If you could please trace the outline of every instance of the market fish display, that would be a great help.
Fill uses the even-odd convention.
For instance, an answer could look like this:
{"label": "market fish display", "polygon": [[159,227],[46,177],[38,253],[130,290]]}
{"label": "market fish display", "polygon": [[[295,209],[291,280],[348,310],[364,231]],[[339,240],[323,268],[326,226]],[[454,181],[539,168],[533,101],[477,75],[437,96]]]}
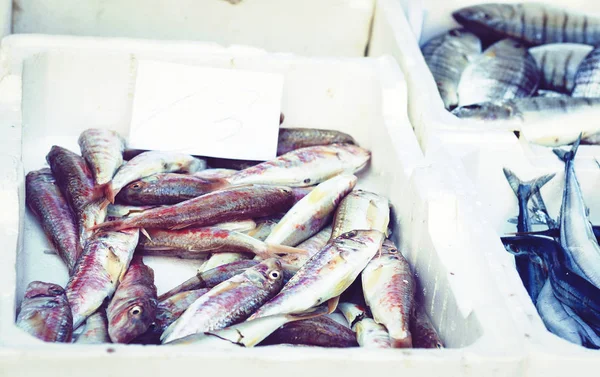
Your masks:
{"label": "market fish display", "polygon": [[354,139],[349,135],[339,131],[331,130],[308,128],[280,128],[278,137],[277,154],[279,156],[298,149],[315,146],[335,144],[356,144]]}
{"label": "market fish display", "polygon": [[161,342],[166,343],[192,334],[222,329],[245,319],[252,313],[277,293],[281,288],[283,281],[283,274],[281,263],[275,259],[268,259],[263,262],[248,269],[244,273],[235,276],[213,288],[193,303],[161,336]]}
{"label": "market fish display", "polygon": [[341,174],[330,179],[320,184],[290,209],[287,213],[277,224],[266,239],[266,243],[294,246],[307,239],[321,230],[326,224],[330,222],[333,212],[340,202],[355,186],[357,179],[354,175],[348,174]]}
{"label": "market fish display", "polygon": [[535,93],[538,87],[541,76],[535,61],[530,55],[526,46],[514,40],[505,39],[497,42],[486,49],[483,53],[472,60],[462,73],[458,87],[459,105],[464,106],[489,101],[528,97]]}
{"label": "market fish display", "polygon": [[581,63],[576,73],[574,80],[574,87],[572,93],[571,93],[573,97],[600,97],[600,51],[598,48],[594,48],[585,58]]}
{"label": "market fish display", "polygon": [[259,217],[286,211],[293,205],[293,197],[291,189],[281,186],[250,185],[217,191],[170,206],[156,208],[145,211],[138,216],[104,223],[95,228],[99,228],[116,230],[137,227],[143,228],[180,229],[193,225],[198,227],[211,225],[226,221],[243,220],[248,218]]}
{"label": "market fish display", "polygon": [[572,43],[556,43],[529,48],[529,52],[537,64],[542,74],[540,84],[540,88],[552,90],[567,93],[571,93],[575,84],[575,77],[581,63],[588,54],[592,51],[593,47],[589,45]]}
{"label": "market fish display", "polygon": [[125,149],[125,142],[119,134],[113,131],[104,129],[88,129],[82,132],[78,140],[82,155],[88,163],[92,171],[96,185],[104,185],[110,182],[118,168],[123,164],[123,153]]}
{"label": "market fish display", "polygon": [[16,326],[37,338],[47,342],[70,342],[72,337],[73,327],[73,317],[63,288],[55,284],[34,281],[29,284],[26,290],[16,321]]}
{"label": "market fish display", "polygon": [[193,173],[206,168],[206,162],[186,154],[174,152],[150,151],[139,154],[130,160],[117,171],[106,191],[106,197],[114,204],[116,195],[120,192],[123,187],[132,182],[157,173],[164,173],[181,171]]}
{"label": "market fish display", "polygon": [[73,327],[77,328],[92,314],[101,306],[105,299],[111,298],[127,270],[139,238],[139,229],[129,229],[121,231],[100,231],[94,234],[88,241],[77,263],[66,287],[66,294],[73,313]]}
{"label": "market fish display", "polygon": [[26,177],[26,201],[29,208],[36,216],[39,220],[46,235],[67,267],[70,272],[72,270],[81,252],[81,246],[79,242],[78,227],[72,210],[59,189],[50,169],[45,168],[37,171],[29,172]]}
{"label": "market fish display", "polygon": [[464,29],[454,29],[430,39],[421,49],[426,62],[433,76],[446,109],[451,110],[458,106],[459,102],[458,93],[458,85],[463,71],[472,60],[481,53],[481,41],[475,34],[471,33]]}
{"label": "market fish display", "polygon": [[227,185],[226,179],[205,179],[194,175],[175,173],[160,173],[148,176],[133,182],[124,187],[119,193],[115,199],[120,202],[133,205],[159,205],[174,204],[203,195],[209,192],[214,191]]}
{"label": "market fish display", "polygon": [[243,170],[229,177],[228,181],[233,185],[258,184],[285,185],[291,187],[303,187],[318,184],[330,178],[342,173],[352,174],[364,168],[370,159],[370,152],[358,146],[349,144],[332,144],[330,145],[301,148],[285,154],[274,159]]}
{"label": "market fish display", "polygon": [[385,326],[390,336],[392,347],[397,348],[412,348],[412,339],[409,327],[409,320],[413,305],[415,290],[415,282],[408,262],[389,238],[382,243],[380,257],[374,257],[363,270],[361,276],[365,302],[369,307],[375,321]]}
{"label": "market fish display", "polygon": [[149,267],[144,264],[141,256],[135,256],[131,262],[125,274],[120,281],[118,286],[107,308],[108,326],[108,330],[110,338],[113,343],[128,343],[146,331],[155,319],[158,302],[156,287],[154,284],[154,271]]}
{"label": "market fish display", "polygon": [[[72,316],[68,328],[80,345],[109,343],[189,345],[222,348],[264,346],[274,344],[292,347],[356,347],[358,339],[362,343],[393,344],[384,325],[377,324],[363,308],[360,320],[348,327],[334,311],[342,294],[362,303],[366,293],[358,277],[368,265],[386,259],[380,251],[387,233],[391,214],[388,199],[373,192],[354,190],[358,178],[352,174],[367,165],[371,152],[357,146],[350,136],[333,131],[291,130],[283,132],[292,151],[265,163],[243,162],[254,167],[243,171],[217,170],[193,173],[195,157],[156,151],[123,152],[124,163],[108,183],[98,184],[89,170],[110,177],[121,148],[114,133],[89,130],[81,135],[84,158],[55,146],[47,159],[54,169],[30,172],[26,201],[50,235],[70,236],[84,246],[78,258],[73,258],[74,267],[63,294],[64,308]],[[129,205],[110,203],[110,190],[131,179],[116,195],[144,203],[150,193],[153,205]],[[171,205],[173,199],[185,194],[187,182],[210,181],[218,186],[205,187],[191,198]],[[156,268],[156,281],[169,290],[157,297],[154,271],[143,263],[144,254],[153,254],[146,259]],[[68,233],[58,226],[65,212],[73,212]],[[135,197],[127,186],[142,184],[144,195]],[[192,276],[175,272],[185,264],[198,271]],[[69,200],[66,196],[78,193],[90,196],[85,200]],[[193,258],[197,261],[175,261],[162,256]],[[39,320],[30,327],[55,324]],[[264,183],[241,182],[247,180],[259,180]],[[49,296],[62,294],[55,289]]]}
{"label": "market fish display", "polygon": [[384,238],[384,234],[376,230],[355,230],[343,234],[331,240],[324,248],[309,259],[277,295],[255,312],[250,319],[254,319],[276,314],[299,313],[330,299],[335,299],[348,288],[380,248]]}
{"label": "market fish display", "polygon": [[582,140],[593,140],[600,132],[600,124],[589,121],[600,116],[600,98],[543,97],[536,97],[532,98],[524,98],[500,102],[489,102],[462,107],[454,110],[453,114],[461,118],[482,121],[482,127],[493,124],[502,122],[502,127],[508,130],[515,130],[520,131],[523,138],[532,143],[547,146],[558,146],[572,143],[582,134]]}
{"label": "market fish display", "polygon": [[483,34],[493,35],[499,37],[512,37],[530,45],[537,45],[553,43],[579,43],[591,45],[600,44],[600,18],[583,13],[568,10],[539,2],[523,2],[512,4],[491,3],[469,6],[458,10],[453,13],[453,17],[461,24],[470,30]]}

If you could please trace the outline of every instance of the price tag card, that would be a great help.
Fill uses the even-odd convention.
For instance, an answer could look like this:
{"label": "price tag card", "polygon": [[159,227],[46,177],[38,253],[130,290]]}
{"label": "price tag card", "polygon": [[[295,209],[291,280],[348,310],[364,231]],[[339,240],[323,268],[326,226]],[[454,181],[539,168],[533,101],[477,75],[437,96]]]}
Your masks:
{"label": "price tag card", "polygon": [[138,66],[128,147],[135,149],[149,149],[175,151],[204,156],[248,160],[266,160],[274,158],[276,154],[283,83],[283,75],[277,74],[186,65],[140,59]]}

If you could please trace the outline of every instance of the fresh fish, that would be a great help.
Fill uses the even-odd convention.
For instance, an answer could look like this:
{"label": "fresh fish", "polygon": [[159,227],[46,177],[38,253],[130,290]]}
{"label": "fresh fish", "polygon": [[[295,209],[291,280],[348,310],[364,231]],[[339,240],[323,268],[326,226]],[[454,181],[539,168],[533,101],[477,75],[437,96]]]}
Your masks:
{"label": "fresh fish", "polygon": [[297,203],[313,191],[316,187],[317,186],[311,186],[307,187],[293,187],[292,190],[294,197],[294,201],[295,205]]}
{"label": "fresh fish", "polygon": [[249,259],[247,255],[243,253],[231,252],[224,252],[222,253],[215,253],[210,256],[203,265],[199,268],[199,272],[209,271],[210,270],[218,267],[224,265],[240,260]]}
{"label": "fresh fish", "polygon": [[571,150],[567,151],[559,149],[553,149],[554,153],[565,163],[565,186],[560,214],[560,243],[567,252],[569,264],[574,271],[592,283],[596,287],[600,288],[600,247],[594,235],[592,227],[587,214],[587,207],[584,201],[583,194],[575,173],[574,160],[580,141],[576,141]]}
{"label": "fresh fish", "polygon": [[73,313],[73,328],[77,328],[92,314],[101,306],[105,299],[112,297],[118,284],[127,270],[139,238],[139,229],[129,229],[122,231],[104,231],[96,232],[88,241],[77,263],[66,287],[66,294]]}
{"label": "fresh fish", "polygon": [[292,254],[292,253],[284,255],[279,258],[285,268],[285,272],[295,273],[315,254],[325,247],[325,246],[331,237],[332,227],[328,226],[296,247],[298,249],[305,250],[307,254],[298,253]]}
{"label": "fresh fish", "polygon": [[136,255],[132,260],[125,274],[121,280],[107,308],[108,326],[109,336],[113,343],[128,343],[146,331],[155,319],[158,302],[156,286],[154,284],[154,271],[143,263],[142,257]]}
{"label": "fresh fish", "polygon": [[161,302],[172,296],[185,291],[196,290],[202,288],[212,288],[229,279],[244,272],[249,268],[253,267],[260,263],[259,261],[251,260],[240,260],[214,268],[210,270],[199,272],[191,278],[174,288],[165,293],[161,294],[158,298]]}
{"label": "fresh fish", "polygon": [[110,182],[118,168],[123,164],[123,153],[125,149],[125,141],[119,134],[113,131],[105,129],[88,129],[82,132],[78,140],[82,155],[88,163],[91,168],[96,184],[97,185],[103,185]]}
{"label": "fresh fish", "polygon": [[332,239],[337,237],[344,233],[354,230],[363,230],[368,229],[377,230],[383,233],[387,232],[390,217],[389,202],[387,198],[374,193],[358,189],[351,192],[341,201],[334,215],[333,224]]}
{"label": "fresh fish", "polygon": [[128,184],[132,182],[154,174],[161,173],[175,172],[179,171],[192,173],[206,168],[206,162],[186,154],[175,152],[150,151],[139,154],[118,169],[106,191],[107,198],[113,203],[117,194]]}
{"label": "fresh fish", "polygon": [[16,326],[39,339],[48,342],[70,342],[72,337],[73,325],[73,319],[69,305],[63,288],[55,284],[33,281],[27,287],[16,322]]}
{"label": "fresh fish", "polygon": [[357,347],[358,345],[355,333],[347,327],[326,316],[321,316],[314,318],[292,322],[285,324],[268,336],[261,344],[267,345],[284,343],[285,344],[298,344],[325,347],[336,348]]}
{"label": "fresh fish", "polygon": [[256,219],[257,226],[253,229],[245,232],[244,233],[256,239],[263,241],[268,237],[272,230],[277,224],[281,218],[277,216],[275,217],[267,217],[259,219]]}
{"label": "fresh fish", "polygon": [[574,87],[571,95],[574,97],[600,97],[600,50],[596,47],[584,59],[579,66],[574,79]]}
{"label": "fresh fish", "polygon": [[536,62],[542,74],[539,88],[552,90],[560,92],[569,93],[573,90],[575,77],[577,71],[580,64],[594,47],[585,44],[565,43],[555,43],[532,48],[528,49],[530,54]]}
{"label": "fresh fish", "polygon": [[[531,223],[529,218],[528,203],[531,197],[540,191],[542,186],[551,180],[556,174],[545,175],[526,182],[521,181],[511,170],[504,168],[504,174],[508,182],[516,196],[518,201],[519,211],[517,229],[518,232],[529,232],[531,229]],[[547,271],[539,264],[532,260],[530,255],[525,255],[521,256],[515,256],[516,267],[525,287],[533,302],[536,302],[538,296],[547,278]]]}
{"label": "fresh fish", "polygon": [[592,45],[600,44],[600,19],[578,12],[566,11],[562,8],[538,2],[522,2],[514,4],[493,3],[469,6],[458,10],[453,13],[453,17],[461,24],[476,33],[492,33],[500,36],[511,37],[532,45],[537,45],[555,43],[580,43]]}
{"label": "fresh fish", "polygon": [[229,177],[238,172],[238,170],[231,169],[215,168],[207,169],[193,173],[193,176],[199,178],[207,180],[215,180],[224,179]]}
{"label": "fresh fish", "polygon": [[169,325],[179,318],[188,307],[200,297],[210,290],[206,288],[200,289],[181,292],[170,297],[158,303],[155,319],[146,332],[134,340],[132,343],[151,344],[160,344],[160,337]]}
{"label": "fresh fish", "polygon": [[237,348],[238,346],[250,348],[260,343],[268,336],[283,325],[290,322],[303,320],[309,318],[316,317],[327,313],[327,305],[322,305],[299,314],[283,314],[265,317],[250,321],[246,321],[223,329],[209,332],[199,333],[187,336],[168,343],[168,345],[187,345],[222,348]]}
{"label": "fresh fish", "polygon": [[495,100],[506,100],[532,96],[537,90],[541,76],[535,61],[528,52],[527,48],[519,42],[508,39],[504,39],[487,48],[484,52],[473,60],[463,71],[458,87],[459,105],[463,106]]}
{"label": "fresh fish", "polygon": [[476,35],[464,29],[454,29],[437,36],[428,41],[421,49],[426,62],[433,76],[446,109],[451,110],[458,106],[459,101],[457,88],[462,73],[469,63],[477,57],[481,52],[481,41]]}
{"label": "fresh fish", "polygon": [[534,96],[539,97],[552,97],[565,98],[570,97],[570,95],[563,93],[550,90],[548,90],[538,89],[536,95]]}
{"label": "fresh fish", "polygon": [[536,303],[536,307],[545,325],[549,331],[562,338],[572,343],[580,345],[594,345],[596,349],[600,347],[600,337],[575,314],[568,306],[564,306],[554,295],[550,282],[547,280]]}
{"label": "fresh fish", "polygon": [[91,234],[90,228],[95,225],[101,223],[104,219],[105,207],[102,190],[95,186],[94,179],[90,170],[84,159],[78,155],[62,147],[53,146],[46,158],[49,164],[57,184],[69,204],[73,210],[79,227],[79,243],[83,246],[88,238]]}
{"label": "fresh fish", "polygon": [[134,205],[157,205],[174,204],[197,197],[224,187],[228,183],[223,179],[209,180],[192,175],[175,173],[159,173],[134,181],[123,188],[116,197],[117,202]]}
{"label": "fresh fish", "polygon": [[207,293],[194,302],[161,336],[161,342],[166,343],[196,333],[218,330],[244,320],[253,312],[277,293],[282,288],[283,272],[280,262],[276,259],[269,259],[248,269],[244,273],[235,276],[213,288]]}
{"label": "fresh fish", "polygon": [[376,322],[385,326],[390,336],[392,348],[412,348],[412,340],[409,325],[410,314],[412,310],[415,291],[415,282],[408,262],[395,246],[392,241],[388,239],[382,245],[380,255],[373,258],[364,269],[361,275],[364,297]]}
{"label": "fresh fish", "polygon": [[45,168],[37,171],[29,172],[26,177],[26,201],[29,208],[37,216],[46,235],[53,245],[61,259],[62,259],[70,272],[73,268],[81,252],[81,246],[79,242],[78,229],[74,215],[67,202],[60,191],[52,174],[50,169]]}
{"label": "fresh fish", "polygon": [[250,318],[254,319],[276,314],[293,313],[299,313],[328,300],[336,298],[348,288],[380,248],[384,238],[384,234],[376,230],[358,230],[345,233],[329,242],[324,248],[309,259],[283,288],[281,292],[255,312]]}
{"label": "fresh fish", "polygon": [[367,348],[391,348],[391,344],[389,335],[385,327],[377,323],[371,318],[367,317],[366,310],[358,305],[350,303],[341,303],[337,306],[348,322],[351,328],[356,334],[357,342],[359,346]]}
{"label": "fresh fish", "polygon": [[356,144],[354,139],[349,135],[339,131],[323,129],[303,128],[280,128],[279,131],[277,151],[277,155],[279,156],[295,150],[307,147],[335,144]]}
{"label": "fresh fish", "polygon": [[240,252],[251,253],[265,257],[278,253],[305,253],[298,249],[281,245],[267,244],[243,233],[211,227],[204,228],[194,228],[175,230],[147,229],[148,236],[140,239],[138,247],[147,255],[171,256],[188,259],[204,259],[209,253],[230,252]]}
{"label": "fresh fish", "polygon": [[309,194],[292,207],[273,229],[265,241],[267,243],[294,246],[307,239],[321,230],[326,224],[330,222],[334,211],[340,202],[354,187],[357,181],[356,176],[349,174],[341,174],[321,183]]}
{"label": "fresh fish", "polygon": [[172,229],[181,229],[193,225],[198,227],[212,225],[221,222],[239,220],[270,215],[276,213],[287,211],[293,204],[293,196],[290,188],[279,186],[249,185],[214,192],[170,206],[150,209],[135,217],[100,224],[95,228],[101,228],[118,230],[134,227]]}
{"label": "fresh fish", "polygon": [[77,338],[75,343],[84,344],[92,344],[111,343],[111,341],[108,332],[108,323],[105,310],[101,308],[87,318],[81,334]]}
{"label": "fresh fish", "polygon": [[364,168],[370,159],[370,152],[357,146],[348,144],[332,144],[325,146],[318,146],[302,148],[285,154],[274,159],[243,170],[230,177],[229,182],[234,185],[253,184],[281,184],[293,187],[313,186],[339,174],[346,173],[352,174]]}
{"label": "fresh fish", "polygon": [[495,122],[503,122],[503,126],[507,129],[520,131],[522,137],[533,143],[548,146],[558,146],[573,143],[581,134],[583,139],[590,139],[600,134],[600,124],[588,120],[600,117],[600,98],[540,97],[515,99],[514,100],[476,104],[455,109],[452,113],[460,118],[468,118],[491,124]]}
{"label": "fresh fish", "polygon": [[413,348],[423,348],[427,349],[436,348],[440,349],[444,347],[443,343],[429,317],[420,303],[415,302],[413,312],[410,319],[410,329],[412,337]]}

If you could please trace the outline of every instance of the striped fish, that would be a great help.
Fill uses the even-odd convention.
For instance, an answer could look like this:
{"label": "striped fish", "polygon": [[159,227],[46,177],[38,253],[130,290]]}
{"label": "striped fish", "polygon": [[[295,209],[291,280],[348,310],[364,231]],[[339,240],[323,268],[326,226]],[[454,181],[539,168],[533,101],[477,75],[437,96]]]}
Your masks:
{"label": "striped fish", "polygon": [[475,34],[469,32],[464,29],[453,29],[428,41],[422,48],[422,52],[426,62],[433,76],[446,109],[451,110],[455,108],[459,103],[457,88],[462,73],[472,59],[481,53],[481,42]]}
{"label": "striped fish", "polygon": [[590,52],[581,63],[575,76],[574,83],[574,87],[572,93],[572,97],[600,97],[600,49],[596,48]]}
{"label": "striped fish", "polygon": [[536,62],[542,74],[540,88],[569,93],[573,90],[576,73],[581,63],[593,48],[592,46],[582,44],[566,43],[552,44],[531,48],[529,52]]}
{"label": "striped fish", "polygon": [[476,5],[462,8],[452,13],[455,20],[473,32],[487,34],[494,34],[500,37],[511,37],[530,45],[537,45],[555,43],[580,43],[592,45],[600,44],[600,18],[577,12],[567,11],[561,8],[537,2],[528,2],[526,3],[507,4],[493,3]]}
{"label": "striped fish", "polygon": [[509,39],[504,39],[492,45],[468,65],[462,75],[458,86],[459,104],[462,106],[489,101],[528,97],[534,94],[537,89],[541,76],[535,61],[528,52],[527,48],[519,42]]}

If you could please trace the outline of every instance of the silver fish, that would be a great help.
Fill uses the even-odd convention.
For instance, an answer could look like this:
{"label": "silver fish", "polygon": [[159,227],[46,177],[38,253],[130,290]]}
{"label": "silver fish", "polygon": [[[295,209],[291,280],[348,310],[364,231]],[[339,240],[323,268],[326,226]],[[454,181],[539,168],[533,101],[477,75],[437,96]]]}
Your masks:
{"label": "silver fish", "polygon": [[81,150],[82,155],[90,166],[95,179],[96,185],[103,185],[111,181],[114,174],[123,162],[123,153],[125,149],[125,140],[117,133],[107,129],[88,129],[82,132],[78,140]]}
{"label": "silver fish", "polygon": [[528,52],[527,48],[519,42],[508,39],[504,39],[490,46],[467,66],[463,72],[458,86],[459,104],[461,106],[496,100],[506,100],[515,98],[528,97],[534,94],[538,87],[541,76],[535,61]]}
{"label": "silver fish", "polygon": [[462,25],[479,34],[490,34],[518,39],[530,45],[537,45],[553,43],[582,43],[592,45],[600,44],[600,19],[586,14],[582,12],[566,11],[562,8],[536,2],[522,2],[514,4],[491,3],[465,7],[454,12],[453,17]]}
{"label": "silver fish", "polygon": [[331,237],[333,239],[344,233],[354,230],[364,229],[371,229],[386,233],[389,223],[390,212],[388,199],[384,197],[374,193],[358,189],[351,192],[341,201],[335,213],[333,221],[333,229]]}
{"label": "silver fish", "polygon": [[574,160],[580,141],[576,141],[571,150],[567,151],[559,149],[553,149],[554,153],[565,163],[565,186],[560,214],[560,245],[565,249],[568,263],[573,271],[586,279],[595,286],[600,288],[600,247],[594,235],[592,227],[587,214],[587,207],[584,201],[583,194],[575,173]]}
{"label": "silver fish", "polygon": [[581,63],[593,48],[592,46],[581,44],[577,44],[557,43],[530,48],[529,52],[536,62],[542,74],[540,84],[540,88],[569,93],[573,90],[575,80],[575,76]]}
{"label": "silver fish", "polygon": [[467,66],[475,57],[481,53],[481,41],[476,35],[464,29],[453,29],[428,41],[421,49],[426,62],[433,76],[446,109],[451,110],[458,106],[459,101],[458,96],[458,85],[462,73]]}
{"label": "silver fish", "polygon": [[504,101],[475,104],[455,109],[452,113],[460,118],[467,118],[484,122],[490,125],[497,122],[507,129],[520,131],[522,137],[533,143],[548,146],[558,146],[573,143],[581,134],[583,140],[590,140],[600,132],[600,123],[589,121],[600,117],[600,98],[541,97],[533,97]]}
{"label": "silver fish", "polygon": [[594,48],[585,58],[580,64],[574,79],[574,87],[571,95],[574,97],[600,97],[600,48]]}
{"label": "silver fish", "polygon": [[385,327],[377,323],[371,318],[367,316],[366,310],[358,305],[350,303],[341,303],[337,306],[348,322],[352,330],[356,332],[357,341],[360,346],[366,348],[391,348],[391,344],[389,335]]}
{"label": "silver fish", "polygon": [[348,288],[380,248],[384,238],[384,234],[376,230],[357,230],[345,233],[329,242],[324,248],[309,259],[283,288],[281,292],[263,306],[249,318],[253,319],[277,314],[292,313],[299,313],[328,300],[336,298]]}

